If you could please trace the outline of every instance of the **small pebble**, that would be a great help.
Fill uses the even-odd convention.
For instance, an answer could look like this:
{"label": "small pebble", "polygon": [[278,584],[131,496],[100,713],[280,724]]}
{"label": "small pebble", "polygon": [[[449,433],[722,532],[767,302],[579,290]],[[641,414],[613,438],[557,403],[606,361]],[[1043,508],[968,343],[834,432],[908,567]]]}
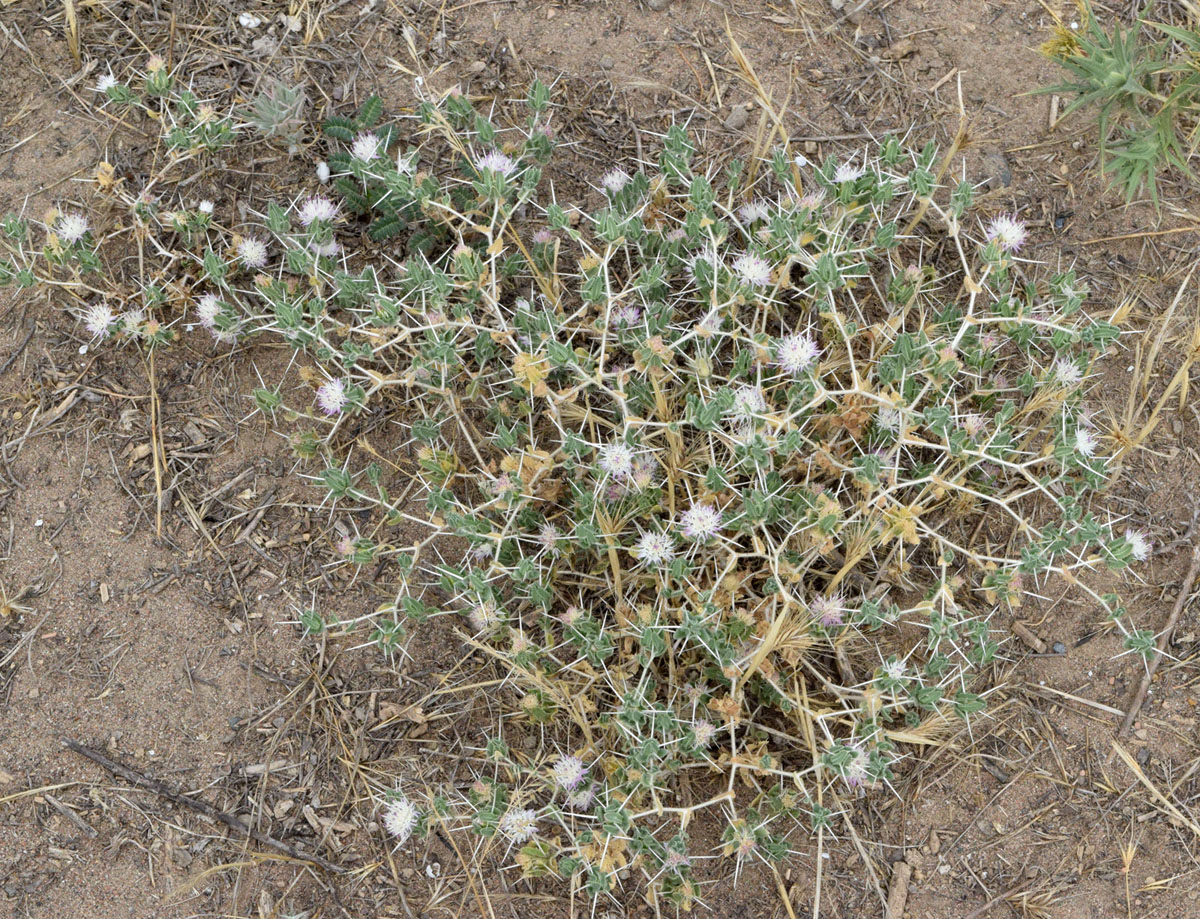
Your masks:
{"label": "small pebble", "polygon": [[1060,655],[1065,654],[1067,649],[1064,643],[1060,641],[1055,641],[1052,646],[1053,653]]}

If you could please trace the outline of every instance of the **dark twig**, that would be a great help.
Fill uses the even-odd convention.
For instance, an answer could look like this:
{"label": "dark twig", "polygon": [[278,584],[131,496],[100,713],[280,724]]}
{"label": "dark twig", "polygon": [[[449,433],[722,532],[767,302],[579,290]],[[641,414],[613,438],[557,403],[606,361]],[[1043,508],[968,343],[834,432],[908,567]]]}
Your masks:
{"label": "dark twig", "polygon": [[1123,736],[1128,733],[1142,706],[1157,668],[1166,650],[1184,607],[1200,572],[1200,541],[1193,548],[1191,565],[1183,581],[1182,586],[1164,630],[1159,637],[1154,655],[1150,661],[1146,672],[1128,708],[1124,719],[1118,731],[1118,736]]}
{"label": "dark twig", "polygon": [[35,324],[31,322],[26,337],[5,360],[0,366],[0,374],[3,374],[16,360],[26,347],[33,336],[35,329]]}
{"label": "dark twig", "polygon": [[247,826],[235,817],[197,799],[175,792],[163,783],[143,775],[106,757],[102,754],[67,738],[61,738],[64,746],[102,766],[113,774],[175,803],[192,809],[224,824],[233,830],[299,861],[309,862],[334,873],[345,873],[345,869],[317,855],[307,854],[288,844]]}

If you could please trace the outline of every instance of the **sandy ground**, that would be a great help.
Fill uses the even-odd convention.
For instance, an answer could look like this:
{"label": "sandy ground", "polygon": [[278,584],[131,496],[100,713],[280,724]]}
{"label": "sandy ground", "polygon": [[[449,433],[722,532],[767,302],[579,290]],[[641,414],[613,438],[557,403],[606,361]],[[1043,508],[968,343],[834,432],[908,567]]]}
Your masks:
{"label": "sandy ground", "polygon": [[[387,589],[325,569],[331,524],[294,468],[284,439],[246,416],[237,394],[279,355],[251,350],[219,365],[198,338],[149,366],[134,352],[80,354],[72,320],[40,298],[0,290],[0,587],[20,600],[0,624],[0,917],[348,916],[573,915],[561,888],[482,868],[491,906],[481,903],[454,840],[439,838],[391,856],[339,753],[384,772],[455,776],[454,752],[477,741],[490,700],[459,698],[441,720],[383,718],[418,698],[462,657],[445,636],[431,635],[399,671],[373,653],[302,641],[291,621],[302,602],[368,610]],[[1097,190],[1092,136],[1080,117],[1049,130],[1051,100],[1022,94],[1055,76],[1036,50],[1049,20],[1041,3],[932,0],[845,5],[841,15],[817,3],[626,2],[300,5],[315,34],[264,56],[231,8],[182,4],[171,18],[148,4],[122,3],[79,8],[85,74],[68,53],[62,12],[21,1],[0,7],[0,66],[9,103],[0,113],[0,210],[41,210],[88,194],[80,181],[104,158],[136,178],[145,142],[96,116],[84,97],[100,68],[148,49],[186,60],[199,80],[245,91],[265,69],[310,76],[333,106],[379,90],[393,110],[411,101],[411,78],[387,62],[407,62],[406,24],[435,79],[486,96],[515,92],[535,72],[568,98],[559,132],[574,142],[575,183],[648,145],[671,118],[687,119],[705,143],[747,147],[761,116],[730,62],[724,18],[810,155],[862,145],[868,133],[914,125],[918,135],[954,133],[961,89],[972,138],[961,168],[984,187],[985,209],[1019,210],[1032,226],[1035,258],[1077,265],[1101,303],[1136,297],[1136,325],[1161,316],[1195,257],[1196,233],[1145,237],[1143,230],[1183,226],[1196,202],[1179,183],[1168,187],[1165,223],[1145,204],[1126,209]],[[992,720],[948,749],[912,752],[896,791],[863,799],[852,818],[885,891],[902,861],[911,867],[907,915],[932,919],[1009,915],[1083,917],[1200,915],[1197,823],[1197,615],[1190,609],[1126,747],[1176,816],[1113,754],[1112,737],[1140,672],[1083,602],[1058,590],[1029,600],[1022,616],[1050,650],[1042,655],[1014,638]],[[1111,507],[1152,532],[1161,551],[1124,589],[1137,618],[1160,628],[1186,565],[1199,467],[1196,412],[1173,401],[1150,443],[1130,461]],[[814,864],[824,859],[821,916],[881,916],[883,908],[848,832],[819,851],[807,842],[782,876],[750,870],[733,889],[726,864],[713,861],[705,898],[716,917],[812,915]],[[311,852],[361,870],[340,877],[277,859],[204,817],[145,792],[62,747],[68,737]],[[149,443],[151,385],[157,387],[169,464],[160,533]],[[1096,393],[1100,412],[1123,417],[1135,358],[1128,352],[1111,361]],[[1158,391],[1180,360],[1176,338],[1197,316],[1193,287],[1167,336]],[[654,915],[632,889],[596,915]],[[307,151],[282,170],[307,174],[318,152]]]}

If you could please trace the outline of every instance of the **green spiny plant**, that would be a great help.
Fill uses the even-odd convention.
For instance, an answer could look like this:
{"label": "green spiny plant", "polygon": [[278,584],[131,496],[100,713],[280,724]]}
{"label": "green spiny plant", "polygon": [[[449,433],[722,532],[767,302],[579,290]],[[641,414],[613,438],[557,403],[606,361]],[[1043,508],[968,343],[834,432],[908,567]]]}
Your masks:
{"label": "green spiny plant", "polygon": [[[1114,23],[1110,33],[1096,20],[1089,0],[1081,0],[1082,29],[1073,29],[1057,23],[1054,36],[1043,45],[1043,52],[1059,63],[1067,73],[1067,80],[1038,91],[1073,96],[1063,115],[1088,107],[1096,109],[1101,174],[1111,173],[1129,201],[1145,186],[1154,202],[1158,204],[1157,178],[1164,168],[1174,167],[1191,177],[1188,161],[1195,151],[1197,114],[1200,103],[1200,72],[1195,65],[1200,56],[1200,35],[1195,30],[1138,19],[1126,29]],[[1146,36],[1144,25],[1162,34],[1158,41]]]}
{"label": "green spiny plant", "polygon": [[[301,376],[254,392],[256,408],[299,429],[293,442],[329,504],[378,513],[366,532],[348,532],[333,546],[340,563],[358,567],[391,558],[399,582],[393,599],[368,615],[343,621],[306,608],[298,619],[306,632],[360,633],[388,656],[404,655],[412,630],[436,616],[457,623],[463,642],[497,662],[509,688],[510,720],[548,733],[538,754],[514,753],[499,730],[483,744],[474,780],[425,799],[381,789],[384,825],[399,843],[439,822],[503,843],[526,875],[571,877],[595,897],[613,890],[626,870],[640,869],[652,894],[685,908],[698,897],[689,827],[701,810],[723,815],[722,853],[738,861],[786,858],[796,832],[829,830],[838,798],[888,784],[907,744],[933,742],[987,707],[987,671],[1002,652],[991,618],[1051,577],[1062,578],[1093,598],[1132,651],[1150,654],[1154,637],[1129,625],[1116,597],[1090,587],[1087,572],[1121,569],[1150,551],[1142,533],[1117,533],[1088,507],[1107,479],[1102,439],[1087,403],[1089,369],[1117,340],[1122,311],[1099,317],[1084,309],[1088,288],[1071,270],[1042,278],[1016,259],[1026,228],[1014,214],[977,219],[969,183],[940,188],[937,145],[910,150],[894,137],[854,158],[813,164],[780,148],[753,186],[736,160],[718,172],[697,169],[695,142],[674,126],[654,162],[616,164],[597,180],[599,203],[558,201],[542,175],[554,152],[549,91],[535,83],[522,127],[504,131],[457,94],[424,100],[413,119],[385,123],[378,99],[324,125],[338,202],[322,195],[276,203],[238,232],[223,228],[209,205],[135,209],[144,196],[106,185],[155,241],[169,288],[146,285],[141,302],[118,314],[103,291],[103,251],[82,212],[48,218],[40,256],[29,221],[4,222],[11,257],[0,265],[0,281],[53,285],[92,301],[80,311],[92,340],[165,345],[186,314],[223,349],[264,336],[295,348]],[[368,413],[400,421],[414,454],[424,508],[399,501],[386,462],[352,463],[340,435]],[[682,800],[684,776],[711,787],[697,804]],[[149,105],[137,92],[106,93],[114,103]],[[1006,532],[997,543],[977,540],[988,521]],[[401,544],[401,528],[415,525],[426,535]]]}

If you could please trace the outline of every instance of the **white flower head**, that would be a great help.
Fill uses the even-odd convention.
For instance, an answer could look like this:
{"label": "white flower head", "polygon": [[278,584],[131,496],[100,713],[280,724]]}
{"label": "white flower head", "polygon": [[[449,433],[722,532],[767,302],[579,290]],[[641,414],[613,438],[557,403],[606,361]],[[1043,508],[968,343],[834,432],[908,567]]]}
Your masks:
{"label": "white flower head", "polygon": [[967,413],[961,419],[961,426],[968,436],[973,438],[978,436],[984,429],[986,425],[986,420],[983,415],[976,413]]}
{"label": "white flower head", "polygon": [[651,531],[644,533],[633,550],[635,556],[645,564],[652,567],[671,561],[675,555],[674,541],[668,534]]}
{"label": "white flower head", "polygon": [[884,676],[895,681],[901,681],[906,679],[906,668],[905,663],[901,660],[894,660],[885,663],[882,669]]}
{"label": "white flower head", "polygon": [[879,410],[876,415],[876,422],[878,426],[884,430],[894,433],[899,432],[904,422],[904,414],[900,409],[893,407],[884,407]]}
{"label": "white flower head", "polygon": [[94,339],[103,337],[107,334],[116,318],[112,309],[104,303],[97,303],[88,307],[82,316],[84,325]]}
{"label": "white flower head", "polygon": [[397,839],[398,844],[402,844],[410,838],[418,822],[420,815],[414,804],[407,797],[399,796],[387,802],[384,808],[383,817],[383,823],[385,828],[390,835]]}
{"label": "white flower head", "polygon": [[1098,443],[1096,436],[1093,432],[1085,428],[1081,427],[1077,429],[1074,441],[1075,451],[1085,457],[1090,458],[1094,456]]}
{"label": "white flower head", "polygon": [[94,91],[103,94],[107,94],[110,89],[119,85],[119,81],[110,73],[101,76],[94,87]]}
{"label": "white flower head", "polygon": [[809,370],[815,365],[820,353],[820,349],[812,336],[806,333],[795,333],[781,340],[778,344],[775,363],[786,373],[793,375],[798,375]]}
{"label": "white flower head", "polygon": [[299,209],[298,216],[301,223],[306,227],[317,221],[330,223],[337,219],[339,212],[338,205],[326,197],[320,196],[311,196],[306,198]]}
{"label": "white flower head", "polygon": [[330,181],[331,173],[330,167],[326,161],[321,161],[317,163],[316,171],[316,175],[319,182],[324,185]]}
{"label": "white flower head", "polygon": [[493,601],[485,600],[472,607],[468,615],[469,620],[478,633],[486,635],[494,631],[502,622],[502,616],[499,609]]}
{"label": "white flower head", "polygon": [[985,233],[987,241],[995,243],[1002,252],[1010,252],[1018,250],[1026,241],[1027,235],[1026,225],[1014,215],[999,215],[990,222]]}
{"label": "white flower head", "polygon": [[680,519],[683,534],[686,538],[696,540],[705,540],[717,534],[721,527],[722,521],[721,512],[713,506],[706,504],[697,504],[681,514]]}
{"label": "white flower head", "polygon": [[573,809],[578,810],[582,810],[587,808],[594,802],[596,795],[596,783],[589,782],[580,786],[566,795],[565,800],[566,804]]}
{"label": "white flower head", "polygon": [[718,729],[714,724],[704,719],[693,722],[692,729],[697,746],[704,748],[708,746],[716,736]]}
{"label": "white flower head", "polygon": [[767,404],[762,390],[759,386],[742,385],[735,391],[730,414],[734,419],[745,424],[753,422],[756,416],[764,414],[767,410]]}
{"label": "white flower head", "polygon": [[846,162],[838,165],[835,170],[833,178],[834,182],[839,184],[853,182],[863,176],[865,172],[864,166],[856,165],[851,162]]}
{"label": "white flower head", "polygon": [[771,283],[772,269],[770,263],[760,256],[752,253],[744,253],[735,260],[732,267],[734,271],[745,283],[755,287],[765,287]]}
{"label": "white flower head", "polygon": [[1076,363],[1066,358],[1060,358],[1053,364],[1053,371],[1055,379],[1059,384],[1065,387],[1073,387],[1079,384],[1083,378],[1083,374]]}
{"label": "white flower head", "polygon": [[215,329],[217,318],[221,313],[221,299],[215,294],[206,294],[196,301],[196,321],[206,329]]}
{"label": "white flower head", "polygon": [[849,787],[855,788],[861,785],[868,779],[870,759],[866,751],[860,748],[854,748],[854,755],[844,768],[843,777]]}
{"label": "white flower head", "polygon": [[613,195],[620,193],[630,182],[632,177],[622,168],[616,167],[603,175],[599,181],[604,190]]}
{"label": "white flower head", "polygon": [[309,242],[309,249],[319,256],[329,258],[333,258],[337,256],[341,250],[340,244],[336,240],[330,239],[323,242]]}
{"label": "white flower head", "polygon": [[318,405],[326,415],[331,416],[339,414],[349,402],[344,381],[340,379],[332,379],[323,384],[318,390],[316,396]]}
{"label": "white flower head", "polygon": [[577,756],[563,755],[556,760],[551,770],[552,779],[557,786],[566,791],[572,791],[579,787],[586,775],[586,768],[583,762]]}
{"label": "white flower head", "polygon": [[770,214],[770,210],[766,202],[760,200],[745,204],[739,209],[738,214],[743,224],[747,225],[768,219]]}
{"label": "white flower head", "polygon": [[492,151],[480,157],[476,164],[478,171],[489,171],[500,175],[506,178],[511,176],[517,169],[517,162],[509,156],[498,151]]}
{"label": "white flower head", "polygon": [[499,831],[514,843],[522,843],[535,836],[537,817],[536,812],[531,809],[514,809],[509,811],[499,820]]}
{"label": "white flower head", "polygon": [[238,257],[247,268],[260,268],[266,265],[268,258],[268,252],[266,244],[256,237],[250,236],[241,239],[238,243],[236,249]]}
{"label": "white flower head", "polygon": [[599,464],[602,470],[610,476],[617,479],[624,479],[632,476],[634,455],[631,448],[623,442],[618,441],[604,447],[601,451]]}
{"label": "white flower head", "polygon": [[1125,538],[1129,545],[1133,559],[1140,561],[1145,561],[1150,557],[1151,551],[1151,544],[1144,532],[1128,529],[1125,531]]}
{"label": "white flower head", "polygon": [[207,199],[205,199],[200,201],[197,207],[198,212],[207,215],[211,215],[214,210],[214,202]]}
{"label": "white flower head", "polygon": [[89,230],[89,223],[86,217],[82,214],[75,212],[61,215],[54,224],[54,232],[64,244],[70,245],[80,241]]}
{"label": "white flower head", "polygon": [[369,163],[379,155],[381,140],[377,135],[367,132],[359,134],[353,142],[350,151],[353,158],[364,163]]}

